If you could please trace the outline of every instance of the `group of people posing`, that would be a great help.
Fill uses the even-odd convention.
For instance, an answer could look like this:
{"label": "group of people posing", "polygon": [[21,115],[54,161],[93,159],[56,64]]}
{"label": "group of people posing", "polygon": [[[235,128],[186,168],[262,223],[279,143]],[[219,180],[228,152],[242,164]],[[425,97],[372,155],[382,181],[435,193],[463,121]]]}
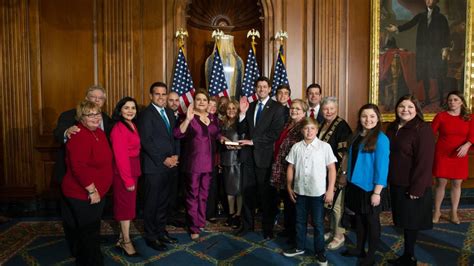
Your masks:
{"label": "group of people posing", "polygon": [[[380,110],[373,103],[360,107],[355,132],[338,114],[338,100],[334,97],[323,97],[320,85],[311,83],[306,90],[306,100],[290,99],[291,89],[286,84],[278,87],[275,101],[270,97],[271,83],[267,77],[259,77],[255,83],[256,101],[210,98],[206,90],[195,90],[193,102],[184,114],[178,115],[179,98],[176,93],[169,93],[166,84],[157,81],[150,86],[150,104],[138,114],[138,104],[132,97],[125,97],[118,102],[110,119],[101,109],[107,97],[102,87],[91,87],[77,108],[63,113],[58,120],[55,137],[62,144],[56,169],[57,176],[61,177],[62,199],[61,206],[65,236],[78,265],[103,265],[100,247],[100,224],[106,194],[112,186],[114,218],[120,223],[120,236],[115,246],[128,256],[139,256],[130,238],[130,222],[135,218],[138,177],[142,178],[144,231],[145,242],[152,249],[163,251],[179,241],[166,232],[166,225],[176,207],[179,174],[183,175],[187,229],[192,240],[199,241],[207,220],[215,218],[207,212],[208,198],[215,197],[218,177],[227,196],[228,216],[225,224],[236,229],[233,234],[240,236],[255,230],[255,218],[261,216],[263,238],[272,240],[279,204],[284,204],[284,230],[277,234],[286,238],[291,247],[282,254],[289,257],[304,254],[309,213],[313,223],[315,260],[321,265],[327,264],[325,249],[336,250],[345,245],[345,228],[340,224],[344,212],[352,212],[357,239],[356,247],[342,251],[342,255],[358,257],[359,265],[373,265],[380,238],[380,213],[391,208],[394,224],[404,229],[404,255],[388,262],[397,265],[416,265],[414,248],[419,230],[431,229],[441,216],[440,207],[447,181],[452,179],[451,198],[452,203],[451,222],[460,223],[457,213],[462,180],[468,177],[468,151],[474,138],[474,128],[462,94],[454,91],[447,96],[447,111],[437,115],[431,126],[425,122],[417,99],[410,95],[403,96],[396,104],[395,119],[383,133]],[[432,175],[437,177],[434,216],[432,210]],[[324,231],[324,213],[329,213],[330,229]],[[435,134],[439,138],[435,147]]]}

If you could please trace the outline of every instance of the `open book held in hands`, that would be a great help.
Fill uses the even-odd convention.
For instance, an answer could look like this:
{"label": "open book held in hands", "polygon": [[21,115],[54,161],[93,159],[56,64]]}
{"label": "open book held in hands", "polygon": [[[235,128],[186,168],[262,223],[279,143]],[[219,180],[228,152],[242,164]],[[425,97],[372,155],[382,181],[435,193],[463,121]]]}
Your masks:
{"label": "open book held in hands", "polygon": [[237,142],[231,141],[225,141],[224,143],[225,145],[234,146],[238,146],[241,145]]}

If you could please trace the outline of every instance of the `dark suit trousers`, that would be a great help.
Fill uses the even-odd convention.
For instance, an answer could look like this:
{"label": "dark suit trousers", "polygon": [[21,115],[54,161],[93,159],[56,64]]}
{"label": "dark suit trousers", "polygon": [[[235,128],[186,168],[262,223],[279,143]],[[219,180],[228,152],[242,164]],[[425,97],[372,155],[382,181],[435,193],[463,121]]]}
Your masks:
{"label": "dark suit trousers", "polygon": [[97,204],[92,204],[88,201],[81,200],[72,198],[68,198],[63,196],[61,202],[61,211],[63,219],[63,226],[66,240],[68,243],[72,256],[76,257],[76,265],[103,265],[103,258],[100,247],[100,227],[103,210],[105,203],[105,199],[103,199]]}
{"label": "dark suit trousers", "polygon": [[166,234],[167,213],[169,202],[171,180],[174,176],[175,169],[170,169],[161,173],[147,174],[144,175],[145,179],[144,190],[144,221],[145,239],[152,241],[156,240]]}
{"label": "dark suit trousers", "polygon": [[180,189],[179,191],[180,183],[180,179],[178,171],[175,171],[170,179],[169,192],[170,190],[169,198],[168,211],[167,209],[168,214],[167,221],[168,223],[173,222],[175,222],[179,220],[179,210],[181,206],[180,207],[179,201],[179,197]]}
{"label": "dark suit trousers", "polygon": [[261,205],[262,217],[262,228],[264,232],[272,232],[275,218],[277,211],[277,202],[278,200],[275,188],[270,185],[270,180],[271,168],[258,168],[252,160],[248,160],[242,164],[243,181],[242,179],[243,198],[242,217],[244,230],[254,230],[255,210],[259,201]]}

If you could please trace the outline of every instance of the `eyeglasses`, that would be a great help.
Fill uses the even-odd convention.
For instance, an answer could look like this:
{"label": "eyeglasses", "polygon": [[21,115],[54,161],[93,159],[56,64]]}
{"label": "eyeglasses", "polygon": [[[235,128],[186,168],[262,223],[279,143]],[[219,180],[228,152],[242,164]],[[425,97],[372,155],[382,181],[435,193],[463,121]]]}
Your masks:
{"label": "eyeglasses", "polygon": [[101,113],[90,113],[88,114],[83,114],[83,116],[90,118],[99,118],[101,117]]}
{"label": "eyeglasses", "polygon": [[88,96],[89,100],[94,101],[96,100],[100,100],[104,101],[106,98],[103,96]]}

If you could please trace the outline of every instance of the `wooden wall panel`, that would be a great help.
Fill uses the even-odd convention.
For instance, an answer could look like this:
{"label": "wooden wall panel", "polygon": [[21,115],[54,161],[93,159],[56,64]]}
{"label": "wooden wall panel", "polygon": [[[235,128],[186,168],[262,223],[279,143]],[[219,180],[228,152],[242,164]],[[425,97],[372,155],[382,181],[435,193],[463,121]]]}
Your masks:
{"label": "wooden wall panel", "polygon": [[102,63],[100,64],[103,69],[104,75],[104,86],[108,93],[108,102],[107,109],[110,114],[118,100],[125,96],[130,96],[134,97],[141,95],[142,85],[140,72],[141,56],[139,42],[141,38],[140,17],[141,17],[140,6],[141,2],[133,0],[104,0],[103,7],[103,20]]}
{"label": "wooden wall panel", "polygon": [[340,75],[339,69],[345,67],[345,62],[340,61],[341,52],[346,48],[341,45],[346,37],[343,27],[346,18],[343,15],[345,12],[344,0],[324,1],[326,0],[317,0],[315,3],[315,22],[314,33],[315,42],[314,49],[315,71],[315,81],[321,85],[323,90],[323,95],[330,95],[340,97],[340,91],[343,89],[345,77]]}
{"label": "wooden wall panel", "polygon": [[39,40],[32,39],[33,49],[39,56],[40,76],[38,82],[39,99],[38,111],[42,113],[39,119],[39,135],[50,137],[55,126],[57,118],[61,112],[75,107],[80,100],[84,98],[85,92],[90,85],[94,84],[93,53],[92,36],[93,0],[70,1],[54,0],[40,0],[38,9],[39,17],[37,26],[39,30],[38,34]]}
{"label": "wooden wall panel", "polygon": [[165,0],[143,0],[143,11],[142,36],[142,49],[141,53],[143,57],[143,65],[141,66],[143,70],[143,79],[142,86],[143,90],[140,103],[149,104],[149,88],[152,83],[156,81],[165,81],[171,79],[171,75],[165,75],[166,71],[166,44],[165,40],[166,30],[169,26],[166,19],[165,12]]}
{"label": "wooden wall panel", "polygon": [[348,95],[347,96],[348,101],[346,105],[348,114],[346,119],[351,126],[355,128],[357,121],[357,113],[359,108],[364,104],[368,102],[369,88],[369,62],[370,40],[370,0],[351,1],[347,0],[348,9],[347,20],[348,35],[347,38],[347,82],[346,86]]}
{"label": "wooden wall panel", "polygon": [[2,61],[0,87],[0,108],[2,129],[1,136],[3,144],[3,160],[4,170],[0,178],[0,185],[3,187],[11,186],[20,187],[25,187],[34,186],[33,177],[33,145],[31,94],[29,66],[30,61],[28,35],[29,31],[28,18],[28,3],[25,1],[3,0],[0,15],[1,47]]}

